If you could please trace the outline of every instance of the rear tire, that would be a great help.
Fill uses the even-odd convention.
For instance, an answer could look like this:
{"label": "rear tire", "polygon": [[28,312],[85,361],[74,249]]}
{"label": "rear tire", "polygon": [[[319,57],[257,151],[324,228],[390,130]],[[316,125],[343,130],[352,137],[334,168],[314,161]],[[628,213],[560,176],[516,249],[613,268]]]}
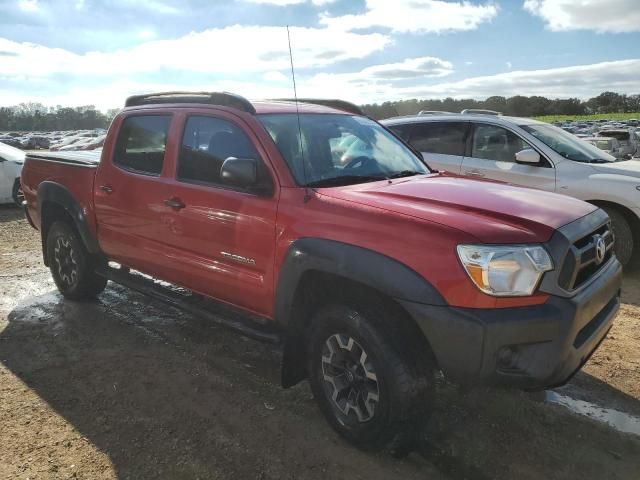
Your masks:
{"label": "rear tire", "polygon": [[73,300],[84,300],[93,298],[104,290],[107,283],[107,279],[98,275],[95,269],[103,262],[97,257],[90,254],[86,249],[75,229],[65,222],[59,221],[53,223],[48,232],[46,245],[50,271],[58,289],[64,297]]}
{"label": "rear tire", "polygon": [[[308,357],[307,361],[308,375],[313,393],[322,412],[332,427],[342,436],[357,447],[368,450],[379,450],[387,446],[401,451],[414,441],[421,431],[433,397],[434,375],[433,365],[408,353],[410,339],[402,338],[384,328],[382,321],[393,322],[394,318],[372,318],[385,315],[365,313],[344,305],[331,305],[323,308],[314,316],[307,347]],[[404,343],[405,349],[399,348]]]}
{"label": "rear tire", "polygon": [[630,224],[623,214],[618,209],[611,207],[602,207],[609,216],[611,220],[612,229],[615,237],[615,253],[622,266],[626,268],[632,267],[634,263],[637,263],[638,252],[636,251],[634,243],[634,233]]}

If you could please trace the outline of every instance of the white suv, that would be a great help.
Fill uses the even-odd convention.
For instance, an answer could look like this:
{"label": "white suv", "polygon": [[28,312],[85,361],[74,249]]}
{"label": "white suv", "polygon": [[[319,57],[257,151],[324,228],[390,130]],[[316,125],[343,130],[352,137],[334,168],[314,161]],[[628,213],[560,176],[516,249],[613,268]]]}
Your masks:
{"label": "white suv", "polygon": [[497,180],[513,184],[562,193],[590,202],[602,208],[609,214],[616,237],[616,253],[622,264],[631,267],[640,266],[640,160],[617,161],[613,156],[561,129],[548,124],[530,119],[488,114],[466,113],[468,114],[418,115],[388,119],[381,122],[423,154],[428,164],[433,168],[471,177]]}
{"label": "white suv", "polygon": [[25,153],[23,151],[0,142],[0,204],[15,202],[19,204],[21,195],[20,188],[20,176],[25,157]]}

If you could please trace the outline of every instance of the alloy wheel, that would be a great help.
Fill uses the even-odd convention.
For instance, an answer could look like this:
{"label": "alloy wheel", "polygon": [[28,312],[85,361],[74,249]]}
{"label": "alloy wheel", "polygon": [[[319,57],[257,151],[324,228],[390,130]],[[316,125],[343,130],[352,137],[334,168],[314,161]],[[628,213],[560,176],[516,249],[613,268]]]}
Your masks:
{"label": "alloy wheel", "polygon": [[54,259],[56,266],[59,279],[70,287],[76,283],[78,276],[78,267],[76,259],[76,255],[74,251],[70,239],[63,237],[57,237],[54,250]]}
{"label": "alloy wheel", "polygon": [[347,334],[334,334],[325,341],[322,352],[322,371],[325,393],[336,409],[348,418],[356,419],[360,423],[367,422],[374,417],[380,394],[377,376],[371,359],[362,346]]}

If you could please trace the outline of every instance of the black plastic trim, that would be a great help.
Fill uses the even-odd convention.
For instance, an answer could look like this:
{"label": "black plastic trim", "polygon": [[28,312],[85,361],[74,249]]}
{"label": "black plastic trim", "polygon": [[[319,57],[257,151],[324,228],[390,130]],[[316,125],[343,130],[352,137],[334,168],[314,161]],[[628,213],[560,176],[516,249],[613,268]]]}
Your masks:
{"label": "black plastic trim", "polygon": [[[48,202],[61,206],[71,217],[84,245],[89,253],[96,254],[101,252],[98,242],[88,225],[86,218],[79,203],[68,189],[64,186],[55,182],[49,181],[44,181],[39,185],[37,193],[38,205],[38,210],[41,216],[40,220],[41,226],[44,220],[43,215],[43,203]],[[46,265],[47,263],[45,244],[47,232],[40,228],[43,246],[43,253]]]}
{"label": "black plastic trim", "polygon": [[[526,389],[538,389],[564,384],[585,363],[609,331],[620,306],[620,291],[622,283],[622,267],[614,257],[595,277],[594,281],[571,297],[551,296],[545,304],[531,306],[499,309],[477,309],[433,306],[404,301],[400,302],[413,318],[428,339],[439,366],[447,377],[459,383],[514,387]],[[515,348],[516,358],[512,366],[500,364],[500,354],[506,348]]]}
{"label": "black plastic trim", "polygon": [[318,238],[302,238],[292,243],[283,262],[278,281],[276,293],[275,318],[279,324],[288,325],[292,323],[291,312],[298,285],[304,273],[310,271],[315,271],[332,274],[361,283],[393,298],[435,305],[446,305],[446,301],[432,285],[418,273],[396,260],[374,251],[353,245],[331,240]]}
{"label": "black plastic trim", "polygon": [[239,95],[227,92],[197,92],[172,91],[168,92],[161,92],[131,96],[126,99],[125,107],[139,106],[144,105],[182,103],[197,103],[228,107],[237,109],[253,115],[256,111],[253,105],[245,98]]}
{"label": "black plastic trim", "polygon": [[97,273],[107,279],[144,294],[187,312],[201,317],[218,325],[228,328],[248,337],[268,343],[279,344],[282,339],[281,332],[267,321],[248,315],[241,311],[218,302],[212,299],[190,294],[191,292],[186,292],[157,283],[152,278],[129,272],[125,270],[113,268],[107,266],[98,269]]}
{"label": "black plastic trim", "polygon": [[[566,298],[572,297],[589,286],[598,276],[597,274],[574,290],[570,290],[564,289],[561,285],[565,284],[563,268],[566,259],[574,243],[592,232],[605,225],[609,222],[609,217],[603,209],[598,209],[593,212],[574,221],[564,226],[557,230],[549,241],[545,243],[545,247],[553,259],[554,265],[554,270],[547,272],[543,277],[539,289],[541,292]],[[603,264],[603,268],[608,264],[616,260],[612,256],[606,264]]]}

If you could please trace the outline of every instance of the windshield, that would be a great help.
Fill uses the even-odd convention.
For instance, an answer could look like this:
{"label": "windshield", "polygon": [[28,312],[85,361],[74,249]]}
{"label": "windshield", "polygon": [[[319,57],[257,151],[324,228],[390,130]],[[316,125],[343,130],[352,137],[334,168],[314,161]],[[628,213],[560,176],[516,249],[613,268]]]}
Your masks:
{"label": "windshield", "polygon": [[580,162],[595,163],[616,162],[615,158],[591,144],[578,138],[571,134],[551,125],[545,125],[532,124],[528,125],[521,125],[521,128],[528,132],[565,158]]}
{"label": "windshield", "polygon": [[10,146],[0,142],[0,158],[11,161],[18,162],[23,162],[25,158],[25,153],[21,150]]}
{"label": "windshield", "polygon": [[300,114],[300,130],[297,114],[265,114],[258,117],[274,141],[293,174],[298,184],[310,186],[333,186],[429,173],[428,168],[408,147],[374,121],[363,117],[338,114]]}

